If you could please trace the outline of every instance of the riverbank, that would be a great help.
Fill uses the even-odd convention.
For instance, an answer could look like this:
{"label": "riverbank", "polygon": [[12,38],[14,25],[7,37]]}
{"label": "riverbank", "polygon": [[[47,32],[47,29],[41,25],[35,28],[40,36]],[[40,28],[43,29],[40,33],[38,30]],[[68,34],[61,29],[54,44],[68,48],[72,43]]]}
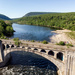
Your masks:
{"label": "riverbank", "polygon": [[68,37],[66,33],[69,32],[73,32],[71,30],[63,29],[65,30],[61,30],[51,31],[57,34],[53,35],[50,39],[52,44],[53,43],[57,43],[61,41],[63,41],[67,43],[71,43],[71,44],[75,45],[75,40],[69,37]]}

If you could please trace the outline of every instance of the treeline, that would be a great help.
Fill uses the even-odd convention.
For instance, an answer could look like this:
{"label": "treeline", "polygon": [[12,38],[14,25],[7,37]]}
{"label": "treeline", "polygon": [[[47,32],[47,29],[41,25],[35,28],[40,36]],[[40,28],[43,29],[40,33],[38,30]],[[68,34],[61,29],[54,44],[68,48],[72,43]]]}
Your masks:
{"label": "treeline", "polygon": [[8,36],[12,35],[14,31],[12,27],[8,22],[8,24],[6,23],[2,20],[0,20],[0,37],[4,36]]}
{"label": "treeline", "polygon": [[24,16],[24,17],[33,16],[46,14],[52,13],[56,13],[54,12],[30,12],[25,15]]}
{"label": "treeline", "polygon": [[44,26],[52,27],[59,28],[73,30],[75,30],[75,13],[50,13],[52,14],[47,14],[35,16],[28,17],[24,17],[11,21],[14,22],[21,24],[35,25]]}

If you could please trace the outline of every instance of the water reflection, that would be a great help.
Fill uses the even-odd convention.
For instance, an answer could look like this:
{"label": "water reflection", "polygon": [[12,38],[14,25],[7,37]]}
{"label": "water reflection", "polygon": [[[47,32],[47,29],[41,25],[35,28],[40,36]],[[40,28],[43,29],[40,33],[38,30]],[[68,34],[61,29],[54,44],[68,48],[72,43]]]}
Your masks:
{"label": "water reflection", "polygon": [[56,33],[54,33],[50,32],[55,30],[56,29],[51,29],[47,27],[36,26],[28,25],[22,25],[13,23],[15,24],[12,25],[13,29],[17,32],[14,32],[14,35],[10,38],[13,38],[18,37],[19,39],[30,40],[42,41],[45,40],[50,41],[49,37],[50,37]]}

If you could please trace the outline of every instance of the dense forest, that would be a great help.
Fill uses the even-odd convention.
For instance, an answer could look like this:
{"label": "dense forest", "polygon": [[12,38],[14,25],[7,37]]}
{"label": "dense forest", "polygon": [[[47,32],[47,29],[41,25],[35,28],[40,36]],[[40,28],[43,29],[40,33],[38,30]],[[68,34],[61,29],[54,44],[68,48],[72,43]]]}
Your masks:
{"label": "dense forest", "polygon": [[14,31],[12,27],[9,23],[5,23],[5,21],[1,20],[0,21],[0,37],[4,36],[8,36],[12,35]]}
{"label": "dense forest", "polygon": [[11,21],[17,23],[22,24],[34,25],[45,26],[52,27],[59,28],[73,30],[75,30],[75,13],[71,12],[73,13],[53,13],[40,15],[34,16],[24,17],[14,20]]}
{"label": "dense forest", "polygon": [[46,14],[52,13],[56,13],[54,12],[30,12],[23,16],[24,17],[33,16]]}

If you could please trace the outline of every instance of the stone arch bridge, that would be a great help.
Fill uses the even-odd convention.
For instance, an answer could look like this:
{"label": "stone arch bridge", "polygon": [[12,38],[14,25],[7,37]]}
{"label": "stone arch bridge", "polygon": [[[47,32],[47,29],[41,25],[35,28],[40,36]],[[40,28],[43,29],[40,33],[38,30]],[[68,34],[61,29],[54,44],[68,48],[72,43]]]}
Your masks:
{"label": "stone arch bridge", "polygon": [[5,56],[9,53],[11,53],[13,51],[25,51],[32,52],[41,56],[47,59],[56,65],[58,69],[58,75],[74,75],[75,73],[75,52],[73,49],[72,51],[70,50],[61,49],[55,48],[57,49],[48,47],[42,47],[34,45],[24,45],[18,46],[20,47],[15,46],[13,42],[12,43],[8,43],[0,41],[0,57],[1,61],[4,61],[5,60]]}

